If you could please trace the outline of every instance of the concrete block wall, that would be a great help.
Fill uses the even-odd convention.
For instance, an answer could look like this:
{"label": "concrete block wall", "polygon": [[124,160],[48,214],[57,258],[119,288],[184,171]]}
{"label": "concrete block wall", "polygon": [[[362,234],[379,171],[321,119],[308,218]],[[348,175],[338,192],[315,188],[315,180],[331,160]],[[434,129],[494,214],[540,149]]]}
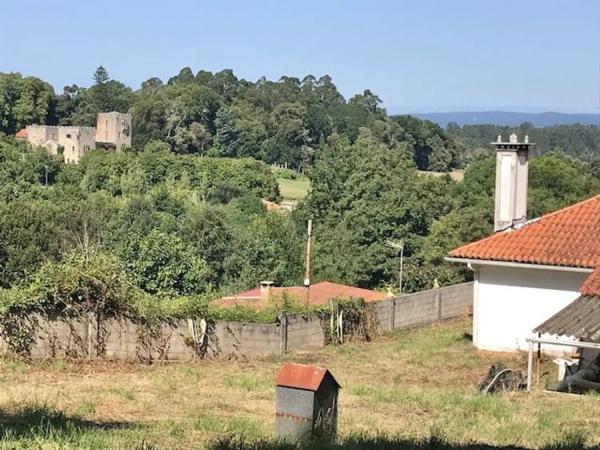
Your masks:
{"label": "concrete block wall", "polygon": [[368,303],[366,307],[370,308],[374,315],[374,317],[377,322],[379,326],[379,330],[383,332],[392,331],[394,328],[394,317],[393,313],[394,303],[394,299],[392,298],[382,300]]}
{"label": "concrete block wall", "polygon": [[145,327],[126,319],[108,319],[103,325],[106,334],[105,341],[105,351],[103,355],[97,355],[108,359],[142,361],[168,360],[177,361],[195,359],[196,353],[193,337],[186,319],[165,322],[153,327]]}
{"label": "concrete block wall", "polygon": [[[108,359],[115,360],[138,360],[138,336],[140,333],[139,326],[128,319],[109,319],[104,322],[103,327],[106,333],[104,338],[105,346],[105,352],[104,356]],[[149,355],[142,355],[146,357]]]}
{"label": "concrete block wall", "polygon": [[88,358],[92,352],[94,347],[94,338],[96,335],[96,330],[95,321],[91,320],[91,317],[83,317],[78,319],[60,320],[55,320],[49,321],[39,316],[35,318],[36,323],[33,344],[30,350],[30,356],[34,358],[63,358],[67,357],[76,358]]}
{"label": "concrete block wall", "polygon": [[472,282],[468,282],[442,288],[440,290],[442,302],[441,303],[441,315],[443,319],[460,316],[466,313],[469,308],[473,306],[474,285]]}
{"label": "concrete block wall", "polygon": [[394,327],[395,329],[411,327],[434,322],[438,320],[437,311],[437,292],[425,291],[413,294],[405,295],[395,299],[395,309],[394,314],[395,320]]}
{"label": "concrete block wall", "polygon": [[473,283],[469,282],[446,287],[408,294],[395,298],[394,323],[394,329],[410,327],[426,324],[466,314],[469,306],[472,305],[473,297]]}
{"label": "concrete block wall", "polygon": [[280,324],[263,324],[232,322],[217,322],[209,338],[209,346],[212,356],[216,357],[235,358],[264,357],[282,353],[282,336]]}
{"label": "concrete block wall", "polygon": [[[163,358],[167,360],[194,360],[198,355],[196,349],[198,336],[194,336],[194,334],[190,329],[190,321],[185,319],[181,319],[175,322],[162,324],[161,334],[164,336],[169,336],[168,345],[164,350],[159,347],[163,353]],[[154,359],[161,354],[155,349],[151,355]]]}
{"label": "concrete block wall", "polygon": [[289,351],[316,348],[320,348],[325,346],[325,334],[319,318],[317,317],[288,316],[287,319],[287,336],[285,350]]}
{"label": "concrete block wall", "polygon": [[[157,326],[147,327],[125,319],[103,319],[99,327],[95,316],[90,315],[78,319],[62,320],[48,320],[37,316],[34,339],[30,354],[34,358],[101,358],[138,361],[169,360],[191,360],[204,357],[221,358],[248,358],[280,355],[287,351],[315,349],[325,346],[325,334],[319,317],[282,316],[280,323],[264,324],[220,321],[215,323],[202,335],[198,320],[185,319],[164,322]],[[473,299],[473,283],[463,283],[456,285],[367,303],[382,332],[428,324],[465,314]],[[9,351],[3,339],[0,343],[0,354]]]}

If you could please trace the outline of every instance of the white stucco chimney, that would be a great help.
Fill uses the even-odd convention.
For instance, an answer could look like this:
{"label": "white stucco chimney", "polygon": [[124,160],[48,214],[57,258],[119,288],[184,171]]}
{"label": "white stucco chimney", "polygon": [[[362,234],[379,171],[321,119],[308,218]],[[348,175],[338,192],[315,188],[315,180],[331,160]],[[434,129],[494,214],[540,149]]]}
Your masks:
{"label": "white stucco chimney", "polygon": [[261,299],[268,300],[270,300],[271,294],[271,289],[273,285],[273,281],[262,281],[259,283],[260,289]]}
{"label": "white stucco chimney", "polygon": [[496,148],[496,171],[494,228],[496,232],[508,229],[525,222],[527,214],[527,194],[529,149],[536,144],[529,143],[529,137],[525,136],[524,142],[518,142],[517,134],[512,133],[508,142],[503,142],[499,134],[497,141],[490,143]]}

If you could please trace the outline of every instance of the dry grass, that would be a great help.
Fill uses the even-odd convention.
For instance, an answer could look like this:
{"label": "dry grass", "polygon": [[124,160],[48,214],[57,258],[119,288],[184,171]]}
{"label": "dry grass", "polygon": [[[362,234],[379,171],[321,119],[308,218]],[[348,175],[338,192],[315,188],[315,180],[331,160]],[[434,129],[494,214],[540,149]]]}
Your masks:
{"label": "dry grass", "polygon": [[[195,364],[179,364],[150,366],[110,363],[92,363],[82,364],[55,362],[27,364],[5,360],[0,363],[2,437],[0,448],[195,448],[205,446],[219,438],[234,435],[253,440],[272,437],[274,422],[274,379],[283,358],[258,361],[206,361]],[[290,355],[286,360],[317,364],[330,368],[343,386],[339,401],[340,418],[339,433],[343,438],[358,434],[374,437],[382,434],[408,440],[442,436],[453,445],[470,442],[531,447],[548,445],[570,435],[584,435],[589,445],[600,445],[600,404],[598,396],[570,396],[546,394],[540,390],[532,394],[520,393],[484,397],[475,394],[475,388],[493,362],[501,361],[512,367],[524,368],[525,356],[486,353],[474,350],[465,335],[469,328],[468,320],[458,321],[399,333],[368,343],[355,343],[308,353]]]}

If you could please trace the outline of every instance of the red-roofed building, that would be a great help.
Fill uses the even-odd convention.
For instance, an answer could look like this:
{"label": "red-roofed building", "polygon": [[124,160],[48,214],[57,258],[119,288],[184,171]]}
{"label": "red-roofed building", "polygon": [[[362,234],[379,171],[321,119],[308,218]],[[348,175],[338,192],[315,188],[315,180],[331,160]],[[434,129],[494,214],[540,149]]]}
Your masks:
{"label": "red-roofed building", "polygon": [[[527,190],[527,154],[530,143],[518,143],[514,135],[509,143],[497,141],[496,198],[495,216],[496,234],[450,251],[448,260],[467,264],[474,271],[473,342],[480,349],[504,351],[526,350],[528,345],[526,339],[533,336],[533,329],[570,304],[584,293],[600,293],[600,195],[530,221],[525,221]],[[564,348],[549,348],[549,350],[563,352]]]}
{"label": "red-roofed building", "polygon": [[[583,284],[580,289],[581,294],[585,296],[593,296],[600,297],[600,264],[595,270],[586,280]],[[598,318],[599,322],[600,322],[600,317]]]}
{"label": "red-roofed building", "polygon": [[213,302],[215,304],[223,306],[244,305],[256,306],[259,307],[268,305],[270,300],[280,298],[285,295],[288,295],[302,301],[308,300],[310,305],[327,304],[330,299],[362,299],[368,302],[384,299],[387,295],[386,293],[365,289],[325,281],[310,286],[308,295],[305,287],[301,286],[283,287],[273,287],[271,282],[262,282],[259,287],[230,296],[224,297]]}
{"label": "red-roofed building", "polygon": [[24,128],[20,130],[15,134],[15,138],[20,139],[24,139],[25,141],[28,137],[28,133],[26,129]]}

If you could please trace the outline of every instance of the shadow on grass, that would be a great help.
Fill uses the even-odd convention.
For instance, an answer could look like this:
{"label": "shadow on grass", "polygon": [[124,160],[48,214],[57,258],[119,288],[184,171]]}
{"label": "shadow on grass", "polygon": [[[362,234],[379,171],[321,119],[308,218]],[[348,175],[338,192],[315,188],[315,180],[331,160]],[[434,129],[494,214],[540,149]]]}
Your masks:
{"label": "shadow on grass", "polygon": [[[416,440],[388,437],[370,437],[354,436],[335,441],[323,441],[313,440],[304,442],[288,443],[279,441],[267,440],[249,442],[236,438],[228,438],[214,442],[210,448],[212,450],[317,450],[422,450],[428,449],[437,450],[525,450],[525,447],[509,446],[496,446],[480,443],[452,444],[441,438],[433,437],[428,439]],[[576,450],[585,449],[585,439],[579,435],[567,435],[563,440],[540,448],[543,450]]]}
{"label": "shadow on grass", "polygon": [[0,409],[0,439],[15,438],[28,438],[35,437],[48,438],[60,436],[65,437],[73,437],[90,430],[107,430],[137,427],[138,424],[131,422],[102,422],[86,420],[78,417],[70,417],[61,412],[45,406],[25,406],[15,411]]}

